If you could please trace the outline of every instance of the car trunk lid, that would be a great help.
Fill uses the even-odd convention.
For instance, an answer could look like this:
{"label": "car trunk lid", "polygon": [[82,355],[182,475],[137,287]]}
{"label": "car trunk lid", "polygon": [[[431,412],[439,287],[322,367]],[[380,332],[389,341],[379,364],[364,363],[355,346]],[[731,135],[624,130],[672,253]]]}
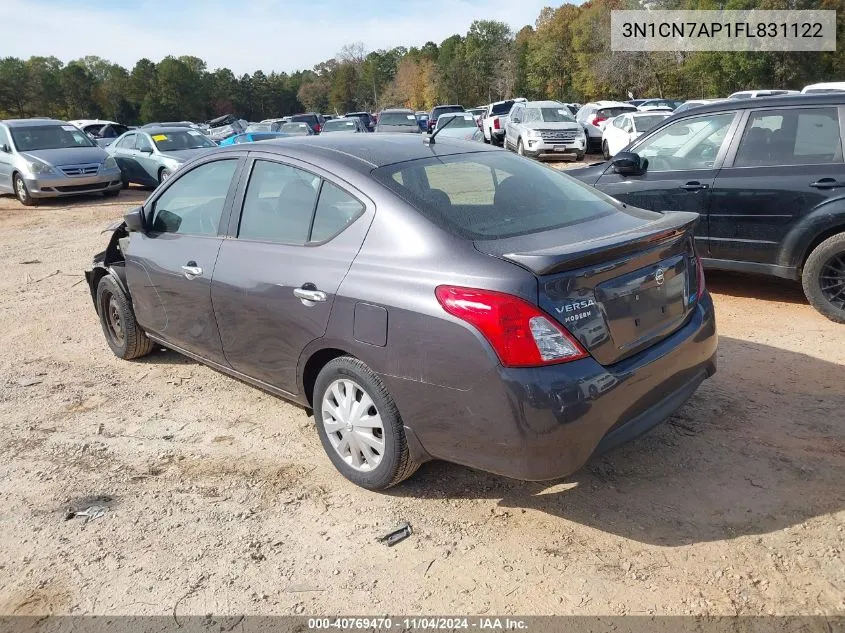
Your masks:
{"label": "car trunk lid", "polygon": [[698,216],[693,213],[670,212],[657,216],[653,214],[632,220],[624,230],[610,235],[606,234],[607,224],[598,219],[579,226],[577,231],[566,227],[519,237],[474,242],[478,250],[511,262],[529,270],[538,277],[538,304],[572,333],[597,361],[605,365],[612,364],[657,343],[679,328],[694,308],[698,293],[697,263],[692,235]]}

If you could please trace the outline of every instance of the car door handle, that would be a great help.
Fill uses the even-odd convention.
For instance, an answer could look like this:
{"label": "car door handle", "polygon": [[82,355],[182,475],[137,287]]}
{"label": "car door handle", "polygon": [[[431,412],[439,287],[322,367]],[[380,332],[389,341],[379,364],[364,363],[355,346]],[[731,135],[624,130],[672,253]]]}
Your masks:
{"label": "car door handle", "polygon": [[845,183],[839,183],[836,179],[832,178],[822,178],[814,182],[808,186],[821,189],[842,187],[845,186]]}
{"label": "car door handle", "polygon": [[182,266],[182,268],[184,275],[187,279],[191,280],[198,276],[201,276],[203,272],[203,269],[197,265],[195,261],[189,261],[186,265]]}
{"label": "car door handle", "polygon": [[689,191],[696,191],[710,188],[708,184],[702,183],[695,181],[687,182],[679,188]]}
{"label": "car door handle", "polygon": [[295,288],[292,293],[298,298],[304,301],[319,302],[324,302],[328,299],[326,293],[315,289],[299,288]]}

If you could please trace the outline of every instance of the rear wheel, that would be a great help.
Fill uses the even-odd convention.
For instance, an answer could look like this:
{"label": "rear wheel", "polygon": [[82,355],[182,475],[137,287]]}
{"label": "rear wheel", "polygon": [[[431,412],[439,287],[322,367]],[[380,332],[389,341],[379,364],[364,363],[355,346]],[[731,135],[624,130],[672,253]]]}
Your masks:
{"label": "rear wheel", "polygon": [[802,275],[802,283],[805,294],[811,305],[822,314],[833,321],[840,323],[845,323],[845,233],[840,233],[829,238],[817,246],[806,260]]}
{"label": "rear wheel", "polygon": [[19,174],[15,174],[14,179],[14,184],[15,194],[20,203],[25,206],[32,206],[35,204],[34,200],[31,196],[21,175]]}
{"label": "rear wheel", "polygon": [[386,489],[411,476],[420,465],[411,459],[402,421],[395,403],[380,378],[363,362],[350,356],[342,356],[331,361],[322,369],[316,380],[313,398],[313,409],[319,436],[325,450],[333,464],[342,475],[357,485],[372,490]]}
{"label": "rear wheel", "polygon": [[603,157],[606,161],[610,159],[610,155],[609,148],[607,142],[608,141],[603,141],[602,144],[602,153]]}
{"label": "rear wheel", "polygon": [[153,349],[153,343],[138,325],[134,313],[126,295],[111,275],[107,274],[100,281],[97,287],[97,308],[103,331],[109,346],[117,357],[128,360],[146,355]]}

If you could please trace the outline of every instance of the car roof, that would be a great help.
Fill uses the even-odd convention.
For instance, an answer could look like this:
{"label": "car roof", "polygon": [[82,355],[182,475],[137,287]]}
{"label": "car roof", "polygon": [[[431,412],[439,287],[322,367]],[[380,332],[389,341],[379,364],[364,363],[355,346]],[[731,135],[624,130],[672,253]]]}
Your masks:
{"label": "car roof", "polygon": [[414,114],[414,111],[406,108],[388,108],[381,111],[381,113],[395,113],[410,114]]}
{"label": "car roof", "polygon": [[133,132],[141,132],[148,135],[163,134],[173,133],[175,131],[192,131],[196,132],[195,128],[171,126],[163,126],[161,127],[146,127],[135,130],[130,130],[126,133]]}
{"label": "car roof", "polygon": [[618,116],[629,116],[640,117],[660,115],[662,114],[667,115],[671,114],[672,111],[667,109],[654,109],[656,110],[636,111],[628,112]]}
{"label": "car roof", "polygon": [[[336,135],[330,134],[305,137],[296,137],[265,141],[262,145],[262,151],[286,156],[321,165],[330,171],[332,163],[366,174],[376,168],[402,162],[438,156],[502,150],[496,147],[470,141],[438,137],[435,144],[425,145],[418,135],[400,134],[390,134]],[[218,152],[244,151],[236,146],[217,149]]]}
{"label": "car roof", "polygon": [[623,107],[632,108],[636,106],[631,105],[633,104],[618,101],[608,100],[599,100],[585,105],[590,106],[594,106],[599,108],[616,107]]}
{"label": "car roof", "polygon": [[[695,106],[693,114],[698,115],[716,112],[745,109],[756,109],[806,105],[815,106],[831,105],[836,106],[845,104],[845,93],[823,93],[821,94],[795,94],[761,97],[752,99],[732,100],[721,100],[717,102]],[[680,115],[684,115],[692,109],[683,111]]]}
{"label": "car roof", "polygon": [[55,119],[47,118],[32,118],[28,119],[7,119],[0,121],[11,128],[27,127],[41,125],[67,125],[67,122]]}
{"label": "car roof", "polygon": [[462,108],[464,107],[460,104],[441,104],[433,107],[432,110],[440,109],[445,108],[455,108],[457,107]]}
{"label": "car roof", "polygon": [[552,100],[540,100],[536,101],[529,101],[522,104],[527,108],[554,108],[561,107],[565,105],[561,102],[556,101]]}

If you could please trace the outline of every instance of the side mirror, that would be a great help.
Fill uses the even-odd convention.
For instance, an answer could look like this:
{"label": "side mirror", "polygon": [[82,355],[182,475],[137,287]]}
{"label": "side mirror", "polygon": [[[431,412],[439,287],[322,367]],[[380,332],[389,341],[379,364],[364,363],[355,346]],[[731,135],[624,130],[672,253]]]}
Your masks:
{"label": "side mirror", "polygon": [[133,232],[144,233],[145,231],[143,207],[135,207],[124,215],[124,221],[129,232]]}
{"label": "side mirror", "polygon": [[139,151],[143,153],[150,153],[151,155],[152,151],[153,151],[151,146],[145,146],[140,148],[139,147]]}
{"label": "side mirror", "polygon": [[4,153],[11,153],[11,149],[9,145],[7,144],[4,144],[0,145],[0,150]]}
{"label": "side mirror", "polygon": [[618,152],[615,156],[611,163],[615,172],[621,175],[641,175],[646,172],[648,165],[648,159],[643,159],[637,154],[633,152]]}

